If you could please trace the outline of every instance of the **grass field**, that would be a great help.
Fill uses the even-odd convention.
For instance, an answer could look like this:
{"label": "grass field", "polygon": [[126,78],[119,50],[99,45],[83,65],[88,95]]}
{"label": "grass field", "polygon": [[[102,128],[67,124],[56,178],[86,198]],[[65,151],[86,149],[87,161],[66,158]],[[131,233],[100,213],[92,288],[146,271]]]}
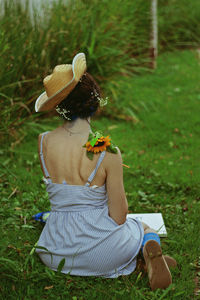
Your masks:
{"label": "grass field", "polygon": [[[199,154],[200,142],[199,138],[200,92],[200,66],[195,52],[190,51],[161,54],[158,61],[158,69],[153,73],[149,73],[131,78],[123,78],[116,84],[120,97],[116,104],[119,111],[123,107],[129,116],[133,118],[135,122],[127,121],[115,118],[106,118],[104,113],[92,122],[93,126],[110,135],[122,152],[124,163],[131,168],[124,168],[124,183],[131,212],[162,212],[164,217],[169,237],[163,240],[163,252],[174,256],[178,263],[178,267],[172,271],[173,283],[167,290],[159,290],[152,292],[149,287],[146,273],[142,270],[138,270],[129,276],[116,279],[89,278],[75,277],[54,272],[43,265],[35,254],[29,254],[38,239],[43,226],[32,220],[31,216],[35,213],[50,209],[37,156],[37,135],[41,132],[55,128],[60,122],[56,118],[35,120],[30,118],[24,125],[20,132],[21,140],[12,145],[4,144],[1,149],[1,173],[0,177],[1,199],[0,215],[1,219],[0,288],[1,299],[70,299],[74,300],[97,299],[198,299],[199,282],[197,277],[200,270],[199,238],[200,226],[199,220],[200,208],[200,173]],[[112,100],[108,106],[112,108]]]}

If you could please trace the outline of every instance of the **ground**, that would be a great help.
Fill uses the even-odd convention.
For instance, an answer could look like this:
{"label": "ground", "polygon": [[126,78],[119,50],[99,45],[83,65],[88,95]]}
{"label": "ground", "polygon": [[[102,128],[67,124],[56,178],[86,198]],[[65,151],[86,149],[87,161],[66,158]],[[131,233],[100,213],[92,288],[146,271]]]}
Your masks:
{"label": "ground", "polygon": [[[156,299],[189,299],[198,298],[199,285],[198,274],[200,266],[199,249],[199,238],[200,226],[199,222],[200,204],[199,182],[200,178],[199,153],[200,142],[199,138],[200,92],[199,82],[200,76],[200,65],[195,50],[161,54],[158,60],[158,67],[155,71],[131,78],[122,78],[118,84],[118,91],[120,96],[117,102],[113,103],[111,98],[109,106],[122,111],[122,115],[108,118],[102,115],[92,122],[94,129],[100,130],[111,137],[121,150],[124,163],[131,168],[124,168],[124,181],[130,212],[162,212],[168,232],[168,237],[162,240],[163,252],[171,255],[178,261],[178,267],[172,271],[173,283],[167,290],[152,292],[149,287],[146,273],[139,269],[129,276],[116,279],[86,278],[67,276],[60,273],[53,272],[42,264],[37,256],[31,250],[37,241],[43,226],[32,219],[32,215],[40,211],[49,210],[49,204],[44,185],[41,180],[42,175],[37,157],[37,136],[41,132],[55,128],[59,122],[56,118],[38,119],[30,118],[22,128],[21,133],[24,137],[20,143],[10,145],[6,144],[2,145],[1,170],[0,184],[1,190],[1,205],[0,209],[2,230],[0,267],[1,271],[0,290],[2,294],[2,299],[71,299],[75,300],[92,299]],[[135,122],[123,120],[127,113]]]}

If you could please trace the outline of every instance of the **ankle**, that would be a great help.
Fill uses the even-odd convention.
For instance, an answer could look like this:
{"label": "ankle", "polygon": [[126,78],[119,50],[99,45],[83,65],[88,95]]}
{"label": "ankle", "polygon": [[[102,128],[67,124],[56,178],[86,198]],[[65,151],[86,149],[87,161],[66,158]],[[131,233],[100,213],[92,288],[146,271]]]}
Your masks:
{"label": "ankle", "polygon": [[143,254],[143,249],[145,245],[148,241],[152,240],[156,241],[159,245],[161,244],[159,235],[157,233],[153,232],[149,232],[149,233],[144,234],[144,236],[141,249],[141,250]]}

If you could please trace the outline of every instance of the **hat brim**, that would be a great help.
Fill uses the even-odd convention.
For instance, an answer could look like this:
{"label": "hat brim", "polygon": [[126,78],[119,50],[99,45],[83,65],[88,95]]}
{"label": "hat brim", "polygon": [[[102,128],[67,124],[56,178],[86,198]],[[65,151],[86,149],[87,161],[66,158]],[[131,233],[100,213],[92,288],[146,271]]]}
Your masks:
{"label": "hat brim", "polygon": [[46,92],[43,92],[37,99],[35,103],[35,111],[38,112],[51,110],[57,106],[62,100],[64,100],[75,87],[79,81],[80,79],[86,71],[87,66],[86,65],[86,61],[85,54],[83,53],[78,53],[74,58],[72,62],[72,67],[73,77],[62,89],[58,90],[55,94],[50,97],[47,96]]}

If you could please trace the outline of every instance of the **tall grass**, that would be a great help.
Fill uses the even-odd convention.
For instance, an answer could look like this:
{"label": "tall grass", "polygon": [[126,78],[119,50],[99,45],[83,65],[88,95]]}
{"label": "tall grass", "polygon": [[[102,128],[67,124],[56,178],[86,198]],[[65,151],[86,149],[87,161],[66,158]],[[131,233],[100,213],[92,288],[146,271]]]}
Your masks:
{"label": "tall grass", "polygon": [[[31,78],[37,81],[48,73],[57,64],[70,62],[72,57],[79,51],[84,51],[88,58],[88,69],[96,77],[104,83],[115,75],[121,73],[126,74],[132,71],[137,61],[134,57],[143,54],[148,46],[148,18],[142,12],[148,11],[148,1],[141,7],[141,0],[129,1],[120,6],[121,0],[113,1],[82,1],[78,1],[68,1],[67,5],[62,4],[64,1],[55,2],[52,8],[46,12],[42,21],[37,19],[37,14],[35,10],[35,18],[32,25],[29,13],[28,6],[24,9],[19,2],[5,1],[4,6],[5,13],[1,20],[2,44],[6,45],[6,49],[1,57],[2,68],[3,72],[0,79],[4,86],[11,83]],[[143,30],[138,31],[140,21],[143,23]],[[27,94],[27,88],[21,91],[23,96]],[[10,90],[6,92],[13,96],[13,91]],[[6,80],[1,79],[6,72]]]}
{"label": "tall grass", "polygon": [[[142,63],[147,59],[146,50],[148,43],[148,25],[149,21],[148,14],[148,1],[141,6],[141,0],[127,1],[121,5],[121,0],[110,1],[104,0],[84,1],[68,1],[66,6],[63,1],[55,2],[52,8],[46,10],[42,20],[39,19],[36,10],[33,23],[28,9],[28,5],[24,8],[18,1],[4,1],[4,15],[0,18],[1,33],[0,40],[1,50],[0,61],[1,65],[0,76],[0,81],[1,85],[0,90],[2,119],[5,126],[0,129],[5,133],[5,128],[11,128],[12,123],[16,126],[23,116],[24,108],[28,111],[33,109],[33,101],[41,91],[42,87],[41,79],[57,64],[68,63],[77,52],[82,51],[86,53],[88,62],[88,71],[92,73],[103,86],[109,81],[113,80],[115,76],[120,74],[129,75]],[[23,108],[23,114],[19,113]],[[143,25],[138,25],[141,21]]]}
{"label": "tall grass", "polygon": [[162,0],[158,0],[158,11],[159,41],[160,51],[174,50],[174,48],[199,47],[200,43],[200,4],[199,0]]}
{"label": "tall grass", "polygon": [[[50,7],[45,8],[41,18],[40,18],[36,9],[31,19],[28,3],[24,7],[19,0],[4,0],[0,22],[0,114],[1,120],[0,133],[3,138],[12,136],[18,139],[17,131],[20,127],[22,122],[34,111],[34,101],[43,89],[41,80],[52,70],[55,65],[63,63],[70,63],[72,58],[78,51],[86,52],[88,64],[88,71],[92,73],[111,99],[111,103],[117,108],[121,106],[121,96],[118,85],[119,78],[142,72],[148,66],[149,58],[150,13],[150,0],[145,1],[141,0],[128,1],[114,0],[81,0],[57,1]],[[160,49],[164,50],[182,46],[197,46],[199,38],[200,7],[197,0],[188,1],[168,0],[159,0],[158,4],[159,22],[159,37]]]}

